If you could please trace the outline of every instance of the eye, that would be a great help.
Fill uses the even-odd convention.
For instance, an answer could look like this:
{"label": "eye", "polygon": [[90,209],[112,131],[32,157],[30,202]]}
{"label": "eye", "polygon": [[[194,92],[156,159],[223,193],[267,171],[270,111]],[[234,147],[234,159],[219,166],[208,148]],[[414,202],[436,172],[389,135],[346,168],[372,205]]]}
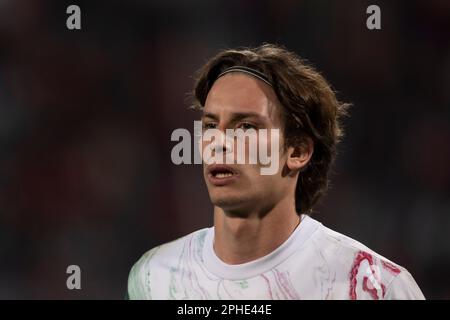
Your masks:
{"label": "eye", "polygon": [[217,127],[216,123],[210,122],[203,122],[202,124],[202,128],[205,130],[209,129],[213,129]]}
{"label": "eye", "polygon": [[253,124],[248,122],[244,122],[240,124],[239,124],[238,128],[244,129],[242,130],[255,129],[256,131],[257,127]]}

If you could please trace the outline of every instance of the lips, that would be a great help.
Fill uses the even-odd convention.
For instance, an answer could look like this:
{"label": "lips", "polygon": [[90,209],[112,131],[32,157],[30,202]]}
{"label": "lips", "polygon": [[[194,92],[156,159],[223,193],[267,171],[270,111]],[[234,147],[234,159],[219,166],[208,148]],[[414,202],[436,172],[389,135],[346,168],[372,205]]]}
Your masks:
{"label": "lips", "polygon": [[233,167],[226,165],[218,164],[214,164],[216,165],[211,165],[207,167],[207,173],[208,179],[211,183],[212,184],[216,186],[223,186],[231,183],[237,178],[238,174],[238,173]]}

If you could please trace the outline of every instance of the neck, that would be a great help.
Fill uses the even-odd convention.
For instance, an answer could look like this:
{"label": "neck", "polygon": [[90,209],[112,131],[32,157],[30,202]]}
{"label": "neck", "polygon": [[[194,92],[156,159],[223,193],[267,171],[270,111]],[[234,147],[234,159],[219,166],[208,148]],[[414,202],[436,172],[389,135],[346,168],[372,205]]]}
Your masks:
{"label": "neck", "polygon": [[217,256],[226,263],[231,264],[240,264],[255,260],[269,254],[287,240],[300,222],[300,218],[296,212],[294,202],[290,199],[284,199],[267,212],[261,214],[261,212],[250,212],[244,216],[237,217],[230,214],[217,206],[214,210],[214,222],[215,228],[214,249]]}

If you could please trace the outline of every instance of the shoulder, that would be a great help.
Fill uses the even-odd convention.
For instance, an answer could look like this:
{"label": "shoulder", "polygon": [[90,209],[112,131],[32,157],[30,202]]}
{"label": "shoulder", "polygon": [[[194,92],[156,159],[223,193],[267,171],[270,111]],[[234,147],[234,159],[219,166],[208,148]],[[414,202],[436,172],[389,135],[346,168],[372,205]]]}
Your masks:
{"label": "shoulder", "polygon": [[128,277],[128,295],[130,299],[152,299],[152,287],[150,284],[150,277],[154,278],[153,273],[157,272],[161,275],[159,272],[167,271],[176,267],[180,260],[187,251],[193,247],[199,248],[203,246],[203,242],[209,228],[198,230],[180,238],[153,248],[142,255],[132,267]]}
{"label": "shoulder", "polygon": [[347,236],[321,225],[310,240],[317,254],[322,258],[337,286],[341,288],[344,294],[338,298],[355,299],[424,299],[423,295],[410,273],[403,267],[391,261],[359,242]]}

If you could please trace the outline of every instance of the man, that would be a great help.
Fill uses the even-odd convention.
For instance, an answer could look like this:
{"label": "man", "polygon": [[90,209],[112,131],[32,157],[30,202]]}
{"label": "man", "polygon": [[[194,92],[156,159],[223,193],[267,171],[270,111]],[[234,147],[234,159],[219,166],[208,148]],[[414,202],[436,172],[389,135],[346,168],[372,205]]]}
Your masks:
{"label": "man", "polygon": [[[149,251],[132,267],[128,283],[128,294],[130,299],[424,299],[423,294],[408,271],[369,249],[360,243],[327,228],[309,216],[314,205],[327,188],[329,171],[335,157],[337,144],[342,135],[340,120],[346,111],[346,105],[338,102],[333,91],[324,78],[295,54],[275,45],[264,45],[258,48],[239,50],[225,50],[210,60],[200,71],[193,95],[195,105],[201,109],[204,130],[214,129],[224,133],[227,129],[255,130],[278,129],[280,142],[278,153],[279,166],[276,174],[266,175],[261,174],[262,163],[230,164],[204,163],[204,176],[210,199],[214,206],[214,227],[200,230]],[[216,157],[237,151],[222,141],[211,143],[202,141],[202,152],[212,147]]]}

